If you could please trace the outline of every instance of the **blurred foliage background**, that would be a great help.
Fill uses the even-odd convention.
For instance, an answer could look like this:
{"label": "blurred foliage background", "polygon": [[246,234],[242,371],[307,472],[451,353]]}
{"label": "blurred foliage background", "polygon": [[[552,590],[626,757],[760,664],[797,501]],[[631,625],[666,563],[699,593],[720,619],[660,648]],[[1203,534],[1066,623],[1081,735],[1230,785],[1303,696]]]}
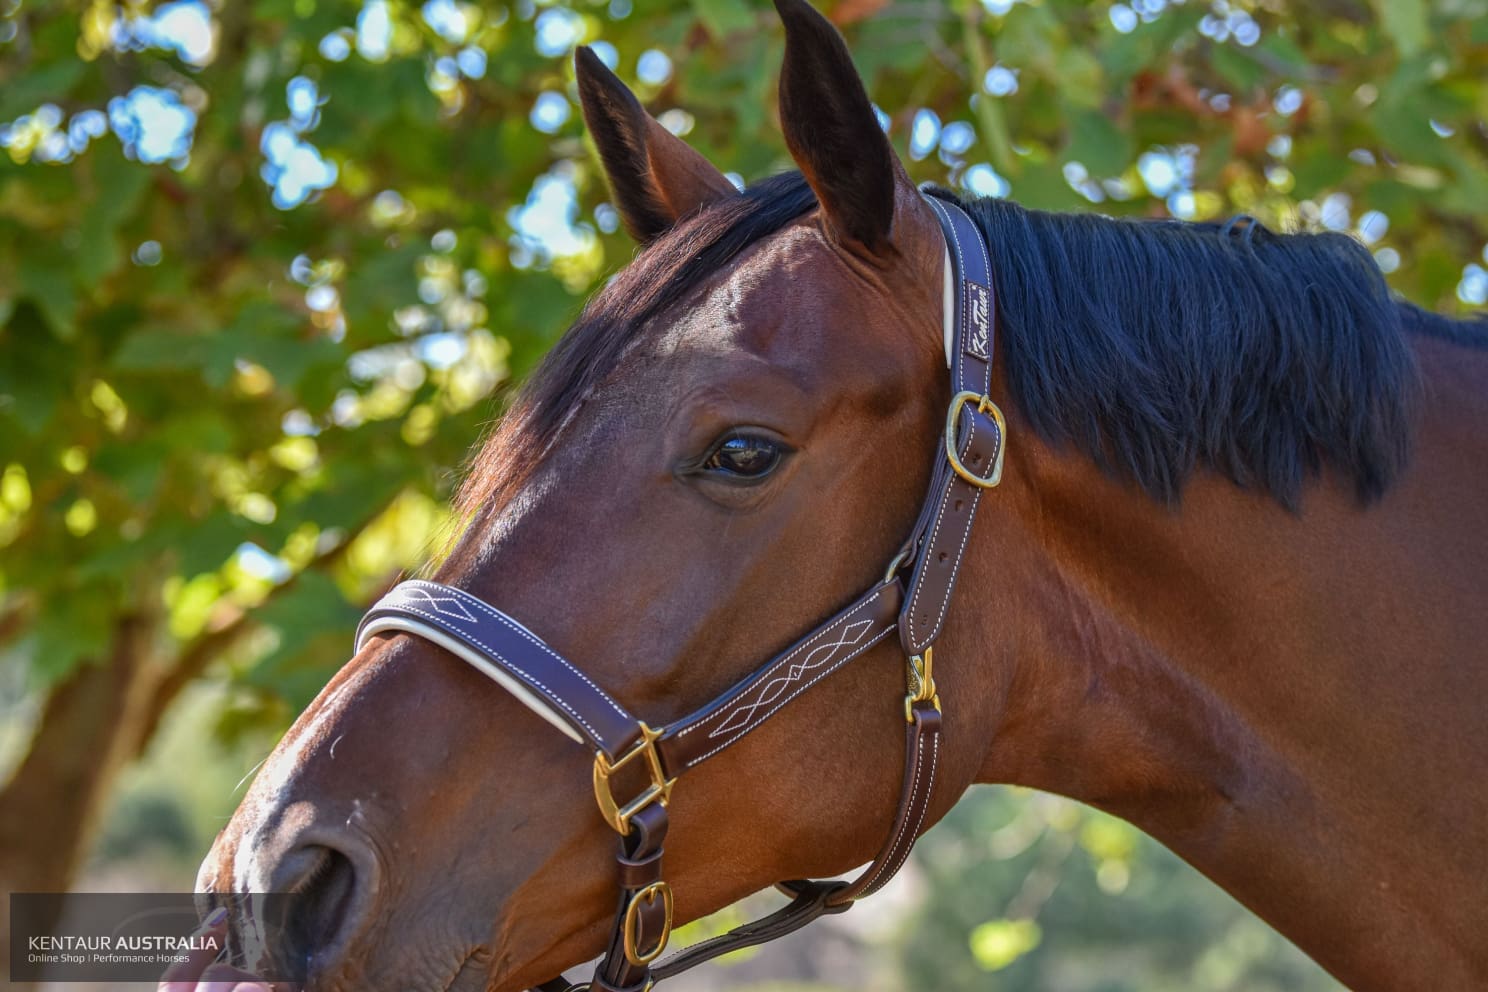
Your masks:
{"label": "blurred foliage background", "polygon": [[[773,109],[782,32],[763,0],[519,0],[513,3],[303,0],[137,2],[0,0],[0,782],[0,888],[183,887],[258,759],[346,656],[355,616],[395,576],[427,555],[467,448],[599,282],[632,256],[579,126],[570,61],[574,45],[591,43],[669,127],[741,180],[788,168]],[[1443,311],[1483,308],[1488,293],[1488,0],[1127,0],[833,0],[824,7],[847,35],[886,126],[915,176],[1040,207],[1202,219],[1247,212],[1276,227],[1353,231],[1404,296]],[[895,893],[803,945],[712,972],[708,981],[780,989],[903,988],[910,967],[941,989],[1328,989],[1337,987],[1258,921],[1131,827],[1054,797],[984,789],[933,832]]]}

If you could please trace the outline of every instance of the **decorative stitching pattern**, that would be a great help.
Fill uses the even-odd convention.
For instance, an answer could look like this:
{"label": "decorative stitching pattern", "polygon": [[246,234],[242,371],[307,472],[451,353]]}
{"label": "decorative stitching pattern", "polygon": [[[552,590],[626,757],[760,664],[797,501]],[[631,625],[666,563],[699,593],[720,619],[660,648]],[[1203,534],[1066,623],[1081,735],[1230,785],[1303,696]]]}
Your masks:
{"label": "decorative stitching pattern", "polygon": [[[873,594],[840,619],[821,628],[774,663],[763,673],[762,678],[789,662],[800,652],[809,648],[817,641],[831,633],[838,625],[847,623],[855,615],[865,609],[874,612],[873,608],[887,587],[881,585]],[[696,721],[677,732],[676,736],[680,738],[725,715],[729,711],[723,710],[708,715]]]}
{"label": "decorative stitching pattern", "polygon": [[[588,732],[592,740],[608,752],[609,746],[600,733],[577,711],[553,690],[540,680],[512,662],[497,650],[469,632],[456,629],[438,615],[407,604],[399,604],[390,608],[395,612],[414,613],[427,618],[437,627],[456,637],[482,649],[491,660],[498,662],[500,666],[519,676],[541,692],[546,698],[557,704]],[[381,604],[377,604],[369,614],[376,613]]]}
{"label": "decorative stitching pattern", "polygon": [[[468,623],[476,623],[477,619],[466,607],[457,595],[436,596],[433,592],[421,586],[410,586],[397,588],[392,592],[404,598],[415,598],[422,602],[439,615]],[[444,603],[456,608],[454,612],[443,608]],[[459,591],[451,588],[444,588],[445,593],[454,593]]]}
{"label": "decorative stitching pattern", "polygon": [[[523,626],[480,599],[455,587],[419,580],[410,580],[397,587],[384,598],[383,603],[402,592],[429,586],[454,593],[532,644],[567,669],[592,689],[623,719],[634,722],[634,718],[587,676]],[[478,622],[476,617],[469,616],[469,622]]]}
{"label": "decorative stitching pattern", "polygon": [[881,641],[897,628],[897,624],[889,624],[880,633],[857,649],[798,688],[788,696],[777,703],[762,717],[741,729],[731,737],[709,751],[689,761],[684,768],[690,768],[725,749],[761,724],[781,708],[822,679],[835,671]]}
{"label": "decorative stitching pattern", "polygon": [[786,673],[765,681],[750,702],[742,702],[729,712],[726,718],[707,735],[711,739],[730,732],[743,724],[749,723],[756,711],[771,704],[794,682],[798,680],[806,673],[830,661],[833,653],[840,648],[855,646],[873,625],[873,619],[869,618],[848,624],[842,628],[835,641],[818,645],[799,663],[788,665]]}

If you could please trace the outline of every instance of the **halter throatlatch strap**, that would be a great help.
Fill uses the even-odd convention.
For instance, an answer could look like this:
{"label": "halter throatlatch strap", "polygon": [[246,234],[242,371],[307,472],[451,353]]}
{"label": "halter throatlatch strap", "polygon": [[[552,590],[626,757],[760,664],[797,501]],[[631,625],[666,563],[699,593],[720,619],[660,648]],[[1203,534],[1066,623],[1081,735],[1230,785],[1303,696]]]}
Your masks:
{"label": "halter throatlatch strap", "polygon": [[[618,906],[609,944],[590,982],[572,985],[560,977],[537,987],[540,992],[646,992],[654,983],[728,952],[774,940],[822,916],[842,912],[855,900],[879,890],[902,867],[929,814],[941,742],[941,706],[933,669],[933,644],[941,633],[980,497],[1001,479],[1005,430],[1002,414],[989,397],[993,349],[994,306],[990,260],[979,230],[957,204],[930,194],[927,198],[947,241],[951,382],[942,456],[937,458],[926,500],[908,540],[881,582],[711,703],[679,721],[654,729],[634,716],[585,674],[518,621],[462,589],[416,579],[397,585],[367,613],[357,631],[357,649],[378,633],[406,633],[432,641],[481,671],[570,738],[594,750],[594,792],[602,817],[620,836],[617,864]],[[661,873],[671,791],[679,775],[744,738],[797,696],[897,632],[908,658],[904,707],[906,746],[900,802],[887,840],[871,864],[853,881],[790,881],[777,885],[793,901],[769,916],[661,959],[673,925],[673,893]],[[621,780],[631,792],[616,795]]]}

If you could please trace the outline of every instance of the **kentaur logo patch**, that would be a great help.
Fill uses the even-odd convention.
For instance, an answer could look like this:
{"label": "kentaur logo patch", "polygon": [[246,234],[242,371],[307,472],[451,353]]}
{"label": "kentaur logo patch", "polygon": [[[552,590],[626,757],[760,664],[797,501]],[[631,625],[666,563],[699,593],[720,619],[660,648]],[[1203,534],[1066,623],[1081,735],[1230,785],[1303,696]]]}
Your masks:
{"label": "kentaur logo patch", "polygon": [[990,292],[988,288],[968,279],[964,281],[966,299],[964,304],[967,318],[971,324],[971,332],[966,350],[968,354],[985,361],[989,361],[989,348],[991,331]]}

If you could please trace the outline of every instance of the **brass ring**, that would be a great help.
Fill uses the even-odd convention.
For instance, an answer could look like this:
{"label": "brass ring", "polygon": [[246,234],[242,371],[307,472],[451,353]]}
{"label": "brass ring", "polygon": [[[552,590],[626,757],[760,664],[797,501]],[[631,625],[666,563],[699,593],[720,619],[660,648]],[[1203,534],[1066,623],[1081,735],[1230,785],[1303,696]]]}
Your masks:
{"label": "brass ring", "polygon": [[[669,885],[664,880],[652,883],[635,894],[627,905],[622,926],[623,951],[627,960],[632,964],[638,966],[646,965],[660,956],[666,947],[672,927],[674,914],[674,898]],[[643,951],[637,946],[639,938],[639,915],[636,908],[643,901],[648,905],[654,902],[658,895],[663,899],[664,919],[662,931],[653,948]]]}
{"label": "brass ring", "polygon": [[898,553],[888,565],[881,584],[888,585],[896,576],[910,555],[910,549],[906,548]]}
{"label": "brass ring", "polygon": [[[950,466],[956,474],[971,485],[984,489],[994,488],[1000,483],[1006,443],[1006,426],[1003,414],[994,402],[987,396],[969,390],[959,392],[952,398],[948,410],[945,434],[945,450]],[[956,434],[957,420],[962,404],[975,402],[979,411],[991,414],[998,428],[999,435],[997,452],[991,476],[985,478],[974,473],[963,464],[956,450]]]}

